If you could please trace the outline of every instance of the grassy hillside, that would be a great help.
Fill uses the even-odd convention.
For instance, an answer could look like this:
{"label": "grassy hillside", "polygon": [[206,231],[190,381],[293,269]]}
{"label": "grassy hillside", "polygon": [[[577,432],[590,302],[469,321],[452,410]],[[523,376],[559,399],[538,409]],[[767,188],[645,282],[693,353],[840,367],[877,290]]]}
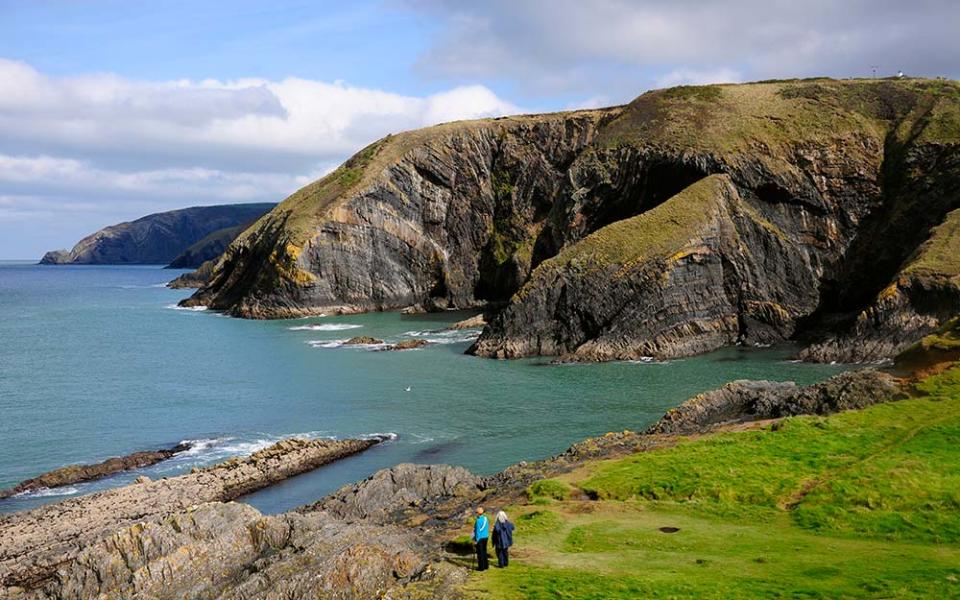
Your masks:
{"label": "grassy hillside", "polygon": [[517,525],[515,559],[509,569],[473,574],[466,587],[470,595],[482,598],[937,598],[960,597],[960,366],[919,383],[913,398],[828,417],[798,417],[752,429],[722,433],[684,441],[674,447],[593,464],[563,477],[531,486],[529,503],[511,508]]}

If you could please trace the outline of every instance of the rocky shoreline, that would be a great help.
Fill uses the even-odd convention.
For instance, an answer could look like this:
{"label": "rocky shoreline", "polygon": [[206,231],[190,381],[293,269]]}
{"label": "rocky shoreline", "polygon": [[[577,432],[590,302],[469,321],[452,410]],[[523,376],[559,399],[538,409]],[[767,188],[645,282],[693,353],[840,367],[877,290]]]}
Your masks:
{"label": "rocky shoreline", "polygon": [[368,448],[378,440],[286,440],[245,460],[235,460],[187,475],[155,482],[149,481],[0,518],[0,598],[178,597],[207,598],[319,597],[348,598],[455,598],[469,571],[450,560],[444,548],[477,503],[499,506],[518,501],[532,481],[566,472],[588,461],[669,446],[686,435],[787,415],[814,413],[825,414],[899,398],[904,384],[886,373],[870,369],[842,374],[810,387],[770,382],[737,382],[693,398],[672,411],[645,432],[612,433],[580,442],[556,457],[533,463],[521,463],[489,477],[477,477],[459,466],[402,464],[379,472],[364,481],[343,488],[312,505],[282,515],[264,516],[253,508],[229,500],[294,474]]}
{"label": "rocky shoreline", "polygon": [[[363,451],[381,442],[383,438],[336,440],[294,438],[281,441],[244,459],[236,458],[206,469],[197,469],[186,475],[154,481],[142,477],[135,484],[69,500],[27,511],[0,516],[0,597],[27,590],[35,597],[90,597],[110,590],[92,591],[91,581],[112,581],[109,573],[129,563],[129,557],[118,562],[103,562],[103,554],[116,556],[122,536],[135,537],[164,522],[180,532],[184,529],[175,516],[194,507],[210,503],[224,503],[290,477]],[[150,556],[141,539],[136,542],[136,552]],[[231,530],[227,524],[208,533],[215,536]],[[243,512],[243,508],[226,508],[227,513]]]}

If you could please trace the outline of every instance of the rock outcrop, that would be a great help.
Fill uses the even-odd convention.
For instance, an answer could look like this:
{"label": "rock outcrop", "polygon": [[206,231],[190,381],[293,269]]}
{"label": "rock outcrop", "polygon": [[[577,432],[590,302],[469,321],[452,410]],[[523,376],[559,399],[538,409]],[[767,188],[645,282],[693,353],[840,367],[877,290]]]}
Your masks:
{"label": "rock outcrop", "polygon": [[888,373],[871,369],[841,373],[821,383],[802,388],[791,382],[749,381],[734,381],[718,389],[698,395],[666,413],[659,421],[647,430],[647,434],[690,434],[710,429],[718,425],[807,414],[822,415],[869,406],[896,398],[900,391],[898,381]]}
{"label": "rock outcrop", "polygon": [[[69,571],[77,561],[83,562],[83,552],[99,544],[101,548],[112,549],[113,556],[122,560],[126,552],[133,552],[135,561],[149,558],[150,551],[137,544],[124,550],[119,544],[125,536],[139,536],[144,530],[143,522],[158,523],[179,512],[204,503],[229,501],[282,480],[365,450],[383,440],[372,438],[363,440],[315,440],[293,439],[284,440],[245,459],[236,458],[212,467],[169,479],[146,482],[71,499],[25,512],[0,515],[0,586],[34,589],[61,588],[64,579],[76,578]],[[85,586],[97,578],[89,574],[81,577],[77,594],[59,593],[61,597],[88,597]],[[166,526],[175,532],[179,522],[176,517]],[[108,561],[102,568],[112,568],[109,562],[115,559],[100,557],[97,561]],[[132,576],[131,568],[123,566],[126,577]],[[233,524],[227,531],[237,531],[241,524]],[[193,517],[186,515],[178,518],[190,522]],[[155,551],[163,553],[162,545]]]}
{"label": "rock outcrop", "polygon": [[625,107],[448,124],[388,137],[358,153],[334,173],[292,195],[231,244],[207,285],[187,301],[251,318],[299,317],[324,312],[397,309],[409,306],[431,309],[504,306],[470,351],[483,356],[508,358],[546,353],[580,361],[684,356],[730,344],[767,344],[795,338],[812,347],[804,356],[812,360],[871,360],[890,357],[959,311],[956,261],[929,262],[921,257],[953,245],[959,234],[946,215],[960,206],[960,86],[954,82],[913,80],[819,80],[676,88],[648,92]]}
{"label": "rock outcrop", "polygon": [[[41,259],[40,264],[167,264],[176,259],[181,263],[179,268],[198,267],[217,247],[224,247],[240,232],[239,227],[251,223],[275,206],[268,203],[194,207],[149,215],[133,221],[109,226],[81,240],[70,251],[60,250],[49,252]],[[191,248],[189,256],[177,257]]]}
{"label": "rock outcrop", "polygon": [[205,263],[217,260],[235,238],[253,223],[256,218],[238,225],[229,227],[214,231],[188,247],[170,261],[166,268],[177,269],[198,269]]}
{"label": "rock outcrop", "polygon": [[150,466],[170,458],[176,454],[189,450],[192,446],[188,443],[181,443],[171,448],[149,451],[141,451],[120,457],[113,457],[96,464],[86,465],[69,465],[21,482],[6,490],[0,490],[0,500],[17,494],[29,492],[47,488],[54,488],[99,479],[123,471]]}
{"label": "rock outcrop", "polygon": [[215,265],[215,260],[208,260],[202,264],[195,270],[181,275],[167,283],[167,287],[174,289],[196,289],[200,288],[208,282],[212,276]]}

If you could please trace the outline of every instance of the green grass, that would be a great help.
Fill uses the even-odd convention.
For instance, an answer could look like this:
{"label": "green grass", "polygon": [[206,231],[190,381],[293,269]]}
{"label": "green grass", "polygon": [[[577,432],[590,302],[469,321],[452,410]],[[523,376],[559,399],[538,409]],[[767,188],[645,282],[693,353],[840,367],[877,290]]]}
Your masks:
{"label": "green grass", "polygon": [[557,500],[566,500],[570,495],[571,489],[569,485],[563,482],[553,479],[543,479],[530,485],[526,491],[527,497],[532,500],[539,498],[545,498]]}
{"label": "green grass", "polygon": [[534,271],[531,281],[555,269],[567,267],[588,269],[616,265],[627,268],[653,257],[667,258],[684,247],[702,225],[710,219],[729,180],[726,175],[711,175],[689,186],[662,204],[637,216],[615,222],[600,229],[560,252],[557,256],[546,261]]}
{"label": "green grass", "polygon": [[601,133],[599,144],[606,146],[639,143],[678,148],[692,148],[713,153],[748,152],[759,143],[771,149],[785,149],[800,143],[871,134],[879,142],[897,122],[912,115],[919,105],[931,109],[922,113],[925,126],[918,140],[956,143],[960,137],[960,87],[957,82],[909,79],[897,80],[834,80],[822,78],[813,80],[770,81],[745,84],[696,87],[685,86],[649,92],[635,99],[619,117]]}
{"label": "green grass", "polygon": [[960,277],[960,208],[949,213],[941,224],[932,229],[929,239],[920,246],[915,257],[904,270],[904,274],[914,274],[939,275],[954,278]]}
{"label": "green grass", "polygon": [[[826,417],[795,417],[775,427],[724,433],[684,441],[676,446],[590,465],[556,480],[537,482],[548,488],[531,498],[543,498],[556,483],[574,485],[600,497],[597,501],[552,500],[548,510],[538,506],[512,507],[516,523],[514,558],[509,569],[473,575],[464,590],[473,598],[960,598],[960,367],[918,383],[915,398]],[[675,533],[663,533],[661,527],[679,528]]]}

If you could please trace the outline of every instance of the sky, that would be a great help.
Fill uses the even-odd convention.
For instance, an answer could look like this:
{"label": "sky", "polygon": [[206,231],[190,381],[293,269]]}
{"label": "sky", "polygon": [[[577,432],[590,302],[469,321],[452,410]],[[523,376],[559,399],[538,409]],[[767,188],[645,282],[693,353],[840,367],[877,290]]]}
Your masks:
{"label": "sky", "polygon": [[621,104],[650,89],[676,85],[827,75],[837,77],[889,75],[901,70],[910,75],[960,77],[960,3],[955,0],[841,0],[704,2],[689,0],[525,0],[470,2],[447,0],[264,1],[0,0],[0,259],[37,259],[47,250],[68,247],[99,228],[155,212],[198,205],[279,200],[326,173],[368,143],[390,133],[452,120]]}

